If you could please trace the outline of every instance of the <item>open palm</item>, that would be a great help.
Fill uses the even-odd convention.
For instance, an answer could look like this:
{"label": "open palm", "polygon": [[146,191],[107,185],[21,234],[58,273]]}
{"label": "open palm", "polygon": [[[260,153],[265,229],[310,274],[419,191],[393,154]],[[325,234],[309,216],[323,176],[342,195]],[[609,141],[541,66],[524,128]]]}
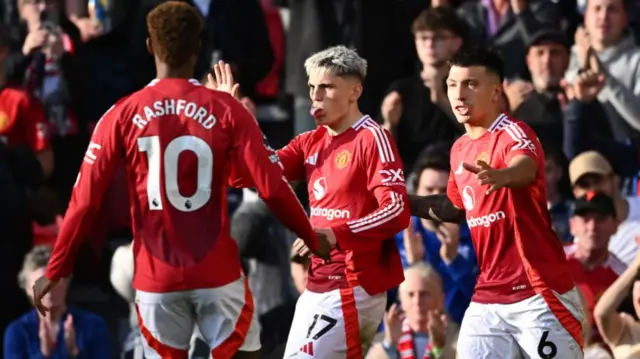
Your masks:
{"label": "open palm", "polygon": [[215,74],[208,74],[208,81],[206,85],[207,88],[224,92],[231,94],[235,98],[239,100],[239,91],[240,85],[236,83],[233,77],[231,66],[223,61],[219,61],[218,64],[215,64],[213,69]]}

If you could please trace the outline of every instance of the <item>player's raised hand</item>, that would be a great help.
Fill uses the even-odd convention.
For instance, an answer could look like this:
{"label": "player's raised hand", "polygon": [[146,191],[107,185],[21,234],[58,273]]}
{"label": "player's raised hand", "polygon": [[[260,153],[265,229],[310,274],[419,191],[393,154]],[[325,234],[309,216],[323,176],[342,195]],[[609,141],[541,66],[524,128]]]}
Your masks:
{"label": "player's raised hand", "polygon": [[231,68],[231,66],[223,61],[219,61],[218,64],[215,64],[213,69],[215,74],[208,74],[208,82],[206,85],[207,88],[220,91],[229,93],[236,99],[240,100],[239,93],[240,85],[235,82]]}
{"label": "player's raised hand", "polygon": [[432,310],[428,312],[428,329],[429,339],[432,347],[436,348],[441,349],[445,346],[446,342],[447,321],[447,317],[439,311]]}
{"label": "player's raised hand", "polygon": [[492,167],[484,161],[478,159],[475,166],[467,163],[463,163],[463,168],[468,171],[475,174],[481,185],[488,185],[490,186],[486,193],[487,195],[505,187],[508,183],[508,178],[504,171],[499,170]]}
{"label": "player's raised hand", "polygon": [[385,341],[393,345],[397,345],[399,340],[402,335],[402,328],[405,315],[401,309],[399,304],[393,303],[383,318],[385,326]]}
{"label": "player's raised hand", "polygon": [[42,304],[42,298],[49,292],[53,289],[58,282],[56,281],[51,281],[44,275],[37,279],[32,288],[33,294],[33,303],[36,308],[41,315],[45,316],[49,309]]}

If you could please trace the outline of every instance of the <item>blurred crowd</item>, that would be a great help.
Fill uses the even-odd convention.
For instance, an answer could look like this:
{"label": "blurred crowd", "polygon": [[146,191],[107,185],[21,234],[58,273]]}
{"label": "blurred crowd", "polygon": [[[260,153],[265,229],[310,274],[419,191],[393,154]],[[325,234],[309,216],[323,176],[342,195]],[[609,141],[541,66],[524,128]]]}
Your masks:
{"label": "blurred crowd", "polygon": [[[356,49],[370,64],[360,108],[383,124],[397,140],[410,193],[421,195],[445,193],[450,170],[449,151],[452,142],[465,131],[454,118],[446,93],[447,59],[464,46],[491,46],[500,52],[505,63],[504,111],[531,125],[545,148],[548,205],[558,238],[563,244],[585,304],[585,358],[640,358],[640,198],[638,194],[640,160],[640,0],[189,0],[206,19],[196,77],[203,79],[219,59],[230,63],[242,90],[242,103],[255,115],[273,147],[282,147],[295,135],[315,128],[303,64],[306,57],[331,45],[342,44]],[[131,286],[133,263],[126,183],[121,170],[105,197],[101,212],[79,255],[73,278],[56,288],[46,303],[54,309],[44,321],[29,306],[30,285],[44,271],[94,125],[103,113],[121,97],[146,86],[156,75],[152,56],[146,52],[146,14],[163,0],[0,0],[0,287],[3,309],[0,313],[4,358],[50,357],[143,358]],[[470,301],[479,268],[467,225],[445,224],[414,218],[409,228],[395,236],[405,269],[405,282],[388,294],[388,310],[376,341],[365,357],[397,359],[381,346],[382,339],[399,347],[413,345],[417,352],[436,341],[444,359],[455,357],[456,330]],[[264,357],[281,358],[298,294],[304,289],[307,263],[290,254],[294,237],[271,214],[253,190],[228,189],[232,236],[237,240],[253,292],[261,325]],[[208,350],[194,332],[191,358],[208,357]],[[308,194],[304,185],[296,187],[303,204]]]}

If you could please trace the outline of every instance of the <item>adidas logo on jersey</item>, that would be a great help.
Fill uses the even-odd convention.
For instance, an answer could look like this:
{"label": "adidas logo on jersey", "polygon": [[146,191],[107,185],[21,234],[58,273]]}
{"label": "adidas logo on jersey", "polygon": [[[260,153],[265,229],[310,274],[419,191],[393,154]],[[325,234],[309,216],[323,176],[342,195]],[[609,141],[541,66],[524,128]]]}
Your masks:
{"label": "adidas logo on jersey", "polygon": [[314,356],[313,343],[314,342],[309,342],[309,343],[300,348],[300,352],[307,354],[310,356]]}

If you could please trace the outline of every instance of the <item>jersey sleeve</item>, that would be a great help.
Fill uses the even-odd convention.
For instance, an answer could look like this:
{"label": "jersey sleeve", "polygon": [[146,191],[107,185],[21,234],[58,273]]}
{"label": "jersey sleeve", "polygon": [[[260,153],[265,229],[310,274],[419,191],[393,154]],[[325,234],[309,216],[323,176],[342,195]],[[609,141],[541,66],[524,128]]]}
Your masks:
{"label": "jersey sleeve", "polygon": [[24,125],[25,137],[30,148],[35,152],[39,152],[50,147],[49,130],[49,125],[46,119],[44,108],[39,101],[27,97],[21,104],[19,119],[19,121]]}
{"label": "jersey sleeve", "polygon": [[455,174],[452,170],[450,172],[447,185],[447,196],[454,206],[460,209],[464,209],[463,204],[457,184],[455,180]]}
{"label": "jersey sleeve", "polygon": [[504,161],[507,167],[513,158],[519,155],[526,155],[537,161],[538,156],[542,150],[541,145],[534,131],[524,123],[513,121],[503,129],[503,133],[500,138],[500,144],[503,150]]}
{"label": "jersey sleeve", "polygon": [[367,188],[377,200],[378,208],[365,216],[336,226],[332,229],[341,248],[349,250],[360,249],[367,246],[366,240],[380,242],[391,238],[397,233],[407,228],[410,220],[410,211],[403,170],[403,164],[396,146],[389,133],[380,127],[375,127],[376,135],[365,138],[365,150],[360,160],[364,161],[364,167],[367,178]]}
{"label": "jersey sleeve", "polygon": [[93,219],[100,209],[103,194],[108,187],[121,159],[123,151],[118,122],[120,112],[120,105],[114,105],[100,120],[95,128],[78,175],[64,220],[53,249],[52,255],[47,268],[46,277],[51,280],[57,280],[69,276],[72,272],[76,255],[85,237],[93,225]]}
{"label": "jersey sleeve", "polygon": [[302,144],[305,134],[300,134],[293,139],[286,146],[281,149],[277,150],[277,154],[283,166],[285,176],[290,182],[303,180],[305,178],[304,155]]}
{"label": "jersey sleeve", "polygon": [[249,112],[238,102],[232,99],[229,102],[229,109],[226,115],[233,125],[231,160],[233,168],[242,169],[243,174],[236,172],[236,176],[240,175],[246,178],[245,183],[249,180],[254,184],[260,196],[269,208],[284,225],[305,241],[310,250],[315,251],[317,247],[317,237],[308,219],[304,210],[284,176],[283,171],[277,156],[264,144],[263,137],[257,123]]}

